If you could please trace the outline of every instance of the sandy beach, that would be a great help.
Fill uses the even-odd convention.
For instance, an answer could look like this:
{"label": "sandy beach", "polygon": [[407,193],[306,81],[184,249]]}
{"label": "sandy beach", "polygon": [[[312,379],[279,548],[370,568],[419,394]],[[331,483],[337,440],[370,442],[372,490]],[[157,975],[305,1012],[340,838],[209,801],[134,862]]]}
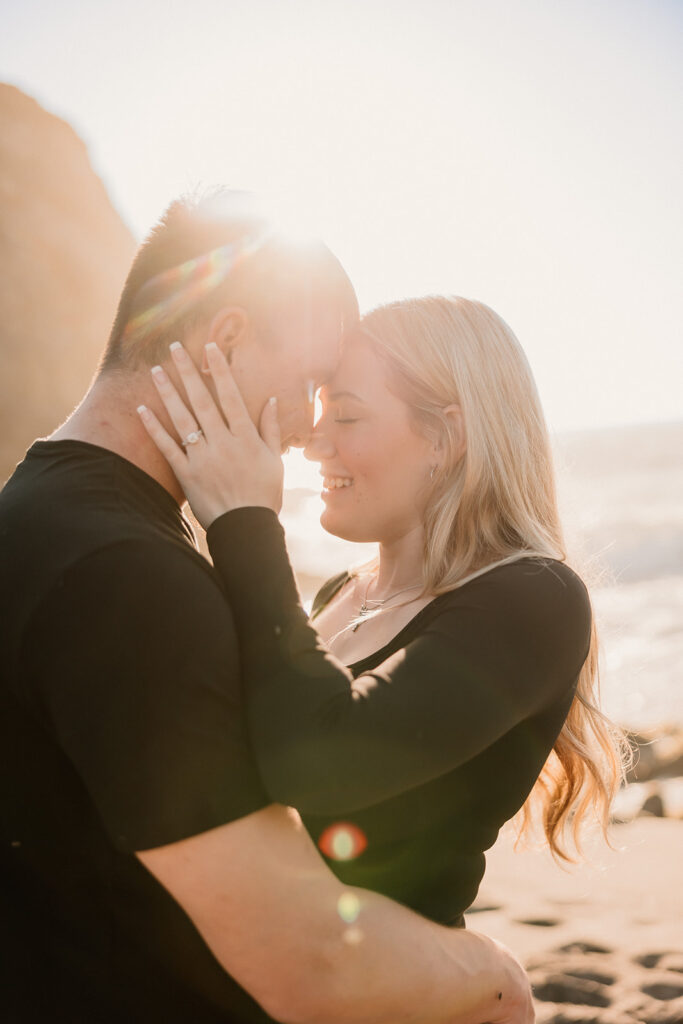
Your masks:
{"label": "sandy beach", "polygon": [[542,1024],[681,1024],[683,1017],[683,823],[674,820],[642,816],[626,824],[612,826],[612,850],[595,836],[586,845],[587,861],[566,870],[559,867],[545,850],[513,850],[513,832],[504,833],[487,857],[487,871],[475,905],[467,917],[468,926],[507,944],[527,967],[533,986],[538,1020]]}

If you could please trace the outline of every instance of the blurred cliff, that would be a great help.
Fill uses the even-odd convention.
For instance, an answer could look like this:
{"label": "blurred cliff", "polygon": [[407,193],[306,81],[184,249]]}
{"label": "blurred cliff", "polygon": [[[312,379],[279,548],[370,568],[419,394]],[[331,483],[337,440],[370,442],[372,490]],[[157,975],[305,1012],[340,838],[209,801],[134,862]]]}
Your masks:
{"label": "blurred cliff", "polygon": [[38,103],[12,86],[0,83],[0,481],[4,481],[33,439],[52,431],[77,402],[91,378],[110,329],[120,291],[135,250],[135,241],[111,204],[101,181],[93,170],[84,144],[68,124],[43,109]]}

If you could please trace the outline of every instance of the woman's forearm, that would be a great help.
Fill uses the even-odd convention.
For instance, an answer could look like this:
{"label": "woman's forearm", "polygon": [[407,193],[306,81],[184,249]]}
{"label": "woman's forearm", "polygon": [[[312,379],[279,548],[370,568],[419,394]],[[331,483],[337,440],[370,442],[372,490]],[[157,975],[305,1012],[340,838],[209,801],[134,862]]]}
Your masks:
{"label": "woman's forearm", "polygon": [[285,547],[283,530],[272,510],[244,507],[221,516],[208,531],[209,548],[224,582],[239,636],[250,734],[262,776],[272,799],[310,814],[341,815],[360,810],[444,775],[480,754],[518,724],[558,700],[565,701],[578,666],[555,656],[565,646],[562,635],[567,599],[571,608],[571,590],[550,571],[542,573],[537,567],[506,577],[480,581],[454,592],[418,633],[373,669],[354,679],[346,668],[326,650],[303,610]]}

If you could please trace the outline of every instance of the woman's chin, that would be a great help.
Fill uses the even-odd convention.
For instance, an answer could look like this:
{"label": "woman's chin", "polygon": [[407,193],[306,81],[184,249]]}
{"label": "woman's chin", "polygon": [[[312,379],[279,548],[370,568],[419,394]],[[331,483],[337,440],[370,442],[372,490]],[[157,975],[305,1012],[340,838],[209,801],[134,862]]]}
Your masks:
{"label": "woman's chin", "polygon": [[361,543],[373,542],[376,538],[368,536],[367,525],[360,522],[354,522],[350,517],[344,516],[326,507],[322,513],[320,519],[321,525],[326,532],[341,539],[352,542]]}

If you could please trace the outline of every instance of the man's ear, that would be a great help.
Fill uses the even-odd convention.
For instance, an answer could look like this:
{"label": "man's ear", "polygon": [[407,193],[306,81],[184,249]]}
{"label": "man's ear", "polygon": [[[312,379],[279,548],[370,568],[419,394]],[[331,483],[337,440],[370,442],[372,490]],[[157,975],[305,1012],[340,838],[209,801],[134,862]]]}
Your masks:
{"label": "man's ear", "polygon": [[[230,364],[232,360],[232,356],[237,345],[245,341],[249,333],[250,324],[248,314],[241,306],[224,307],[217,312],[211,321],[207,332],[205,344],[215,343],[223,353]],[[202,356],[202,372],[208,372],[208,365],[205,351]]]}
{"label": "man's ear", "polygon": [[457,460],[461,459],[466,451],[467,443],[465,424],[461,406],[457,403],[452,403],[442,409],[448,419],[453,433],[455,444],[454,450]]}

